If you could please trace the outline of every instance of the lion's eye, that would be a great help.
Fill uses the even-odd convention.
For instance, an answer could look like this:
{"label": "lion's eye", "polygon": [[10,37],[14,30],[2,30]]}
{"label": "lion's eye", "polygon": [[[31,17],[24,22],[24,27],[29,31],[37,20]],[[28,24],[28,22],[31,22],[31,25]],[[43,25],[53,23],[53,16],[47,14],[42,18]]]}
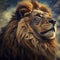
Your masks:
{"label": "lion's eye", "polygon": [[40,14],[36,14],[36,16],[41,17]]}
{"label": "lion's eye", "polygon": [[39,23],[39,21],[37,20],[35,20],[33,21],[35,25],[38,25]]}
{"label": "lion's eye", "polygon": [[36,25],[38,25],[41,20],[39,17],[35,17],[37,18],[34,18],[33,23]]}

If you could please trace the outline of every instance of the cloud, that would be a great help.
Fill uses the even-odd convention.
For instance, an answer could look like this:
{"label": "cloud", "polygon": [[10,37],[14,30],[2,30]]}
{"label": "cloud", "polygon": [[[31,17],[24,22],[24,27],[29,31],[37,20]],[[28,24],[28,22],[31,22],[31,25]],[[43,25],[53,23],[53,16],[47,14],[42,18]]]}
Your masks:
{"label": "cloud", "polygon": [[10,20],[11,16],[12,18],[12,13],[15,12],[16,8],[14,7],[9,7],[11,8],[7,8],[7,10],[2,13],[3,18],[6,20]]}
{"label": "cloud", "polygon": [[60,4],[60,0],[57,0],[56,5],[55,3],[54,7],[58,7]]}
{"label": "cloud", "polygon": [[6,25],[10,20],[13,14],[14,11],[15,13],[16,7],[8,7],[10,8],[6,8],[8,9],[6,10],[2,12],[1,11],[0,22],[0,28]]}

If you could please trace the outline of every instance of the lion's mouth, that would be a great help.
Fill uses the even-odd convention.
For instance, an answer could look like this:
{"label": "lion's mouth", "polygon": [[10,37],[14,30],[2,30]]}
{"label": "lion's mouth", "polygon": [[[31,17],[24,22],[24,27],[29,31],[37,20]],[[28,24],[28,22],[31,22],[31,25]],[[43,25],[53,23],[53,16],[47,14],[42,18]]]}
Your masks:
{"label": "lion's mouth", "polygon": [[46,37],[50,39],[56,38],[55,37],[55,28],[54,27],[46,31],[39,33]]}
{"label": "lion's mouth", "polygon": [[40,34],[44,34],[50,31],[54,31],[55,33],[55,28],[54,27],[50,29],[43,32],[40,32]]}

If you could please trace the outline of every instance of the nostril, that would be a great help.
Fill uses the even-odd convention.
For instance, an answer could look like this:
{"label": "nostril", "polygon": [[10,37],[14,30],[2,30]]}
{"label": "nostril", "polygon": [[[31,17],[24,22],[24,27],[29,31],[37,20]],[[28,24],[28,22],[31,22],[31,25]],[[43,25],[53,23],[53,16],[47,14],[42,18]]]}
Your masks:
{"label": "nostril", "polygon": [[57,22],[54,20],[49,20],[50,23],[55,24]]}

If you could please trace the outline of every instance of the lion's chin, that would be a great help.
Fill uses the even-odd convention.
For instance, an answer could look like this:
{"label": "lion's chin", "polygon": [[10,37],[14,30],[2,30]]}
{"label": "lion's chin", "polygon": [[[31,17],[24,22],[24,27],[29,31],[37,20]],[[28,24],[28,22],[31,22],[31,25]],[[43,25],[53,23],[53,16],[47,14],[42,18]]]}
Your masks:
{"label": "lion's chin", "polygon": [[51,31],[47,32],[44,34],[43,35],[48,38],[50,39],[54,39],[56,34],[55,33],[54,31]]}
{"label": "lion's chin", "polygon": [[56,28],[52,28],[48,30],[41,33],[43,36],[49,39],[54,39],[56,35]]}

